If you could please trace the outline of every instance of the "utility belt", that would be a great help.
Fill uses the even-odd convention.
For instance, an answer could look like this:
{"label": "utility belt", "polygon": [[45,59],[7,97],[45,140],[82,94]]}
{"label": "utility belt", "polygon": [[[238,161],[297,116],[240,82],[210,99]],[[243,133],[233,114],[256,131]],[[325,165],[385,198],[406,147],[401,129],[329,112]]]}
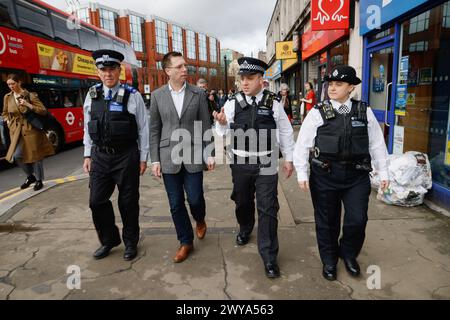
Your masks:
{"label": "utility belt", "polygon": [[130,150],[135,147],[137,147],[137,143],[131,143],[133,144],[121,145],[111,146],[103,145],[95,146],[95,151],[110,155],[115,155],[122,154]]}
{"label": "utility belt", "polygon": [[268,168],[272,166],[271,156],[270,154],[265,156],[250,156],[242,157],[237,155],[233,153],[234,162],[232,163],[235,165],[253,165],[259,168]]}
{"label": "utility belt", "polygon": [[370,160],[366,159],[354,160],[348,161],[334,160],[322,158],[315,158],[313,155],[310,159],[310,163],[311,165],[326,171],[331,172],[332,166],[337,166],[356,169],[355,170],[369,173],[373,171]]}

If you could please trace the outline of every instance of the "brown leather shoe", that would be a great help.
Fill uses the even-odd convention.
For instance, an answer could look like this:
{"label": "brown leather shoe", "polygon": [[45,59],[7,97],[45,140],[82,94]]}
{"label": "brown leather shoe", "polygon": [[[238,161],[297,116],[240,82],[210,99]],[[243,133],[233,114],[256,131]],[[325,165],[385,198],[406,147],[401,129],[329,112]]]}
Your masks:
{"label": "brown leather shoe", "polygon": [[201,222],[197,222],[196,227],[196,232],[198,239],[202,240],[205,237],[207,229],[207,225],[206,225],[205,221]]}
{"label": "brown leather shoe", "polygon": [[175,263],[180,263],[187,259],[189,255],[194,248],[193,245],[181,245],[172,261]]}

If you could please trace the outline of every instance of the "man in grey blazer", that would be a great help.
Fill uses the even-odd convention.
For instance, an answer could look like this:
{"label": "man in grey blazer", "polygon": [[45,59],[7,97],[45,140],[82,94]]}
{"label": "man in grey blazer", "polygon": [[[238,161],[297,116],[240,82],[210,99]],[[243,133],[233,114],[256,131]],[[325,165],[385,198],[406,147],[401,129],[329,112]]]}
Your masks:
{"label": "man in grey blazer", "polygon": [[152,174],[158,178],[163,177],[165,187],[168,197],[172,216],[180,245],[173,260],[176,264],[185,260],[193,249],[194,234],[185,203],[184,191],[186,193],[191,213],[196,223],[196,234],[199,239],[204,239],[207,227],[205,221],[206,208],[203,190],[203,171],[206,166],[211,172],[215,167],[212,132],[206,96],[204,90],[191,85],[186,81],[188,73],[186,63],[181,53],[177,52],[170,52],[164,56],[162,66],[169,78],[169,83],[153,92],[151,100],[150,119],[150,155],[152,163]]}

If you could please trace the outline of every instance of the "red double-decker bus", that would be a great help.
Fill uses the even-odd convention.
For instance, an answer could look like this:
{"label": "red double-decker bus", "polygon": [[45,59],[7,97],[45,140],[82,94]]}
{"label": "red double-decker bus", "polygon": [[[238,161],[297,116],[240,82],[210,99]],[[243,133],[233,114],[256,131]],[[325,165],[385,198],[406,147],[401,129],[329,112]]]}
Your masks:
{"label": "red double-decker bus", "polygon": [[[6,78],[9,73],[18,73],[24,80],[24,87],[31,92],[36,92],[43,103],[55,118],[47,134],[51,142],[58,152],[64,144],[83,140],[83,102],[89,87],[99,82],[91,52],[98,49],[112,49],[123,53],[125,57],[121,75],[121,80],[133,86],[138,87],[137,61],[134,51],[127,42],[87,23],[75,21],[73,17],[41,1],[35,0],[0,0],[0,112],[3,108],[3,96],[10,91],[6,84]],[[7,141],[0,144],[0,158],[4,156],[7,149]],[[3,134],[2,141],[6,138]]]}

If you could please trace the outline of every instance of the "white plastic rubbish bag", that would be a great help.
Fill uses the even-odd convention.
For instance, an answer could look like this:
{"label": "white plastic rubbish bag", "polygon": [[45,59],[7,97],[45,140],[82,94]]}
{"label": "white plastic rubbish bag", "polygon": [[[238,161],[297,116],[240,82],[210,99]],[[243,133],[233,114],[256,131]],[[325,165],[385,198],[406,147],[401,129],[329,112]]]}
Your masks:
{"label": "white plastic rubbish bag", "polygon": [[401,155],[390,155],[388,160],[389,164],[388,168],[390,180],[390,186],[384,193],[379,189],[380,180],[376,171],[371,176],[371,182],[373,187],[378,188],[377,200],[378,199],[388,204],[409,207],[420,205],[423,203],[426,194],[432,187],[432,176],[430,163],[427,155],[419,152],[411,151]]}

